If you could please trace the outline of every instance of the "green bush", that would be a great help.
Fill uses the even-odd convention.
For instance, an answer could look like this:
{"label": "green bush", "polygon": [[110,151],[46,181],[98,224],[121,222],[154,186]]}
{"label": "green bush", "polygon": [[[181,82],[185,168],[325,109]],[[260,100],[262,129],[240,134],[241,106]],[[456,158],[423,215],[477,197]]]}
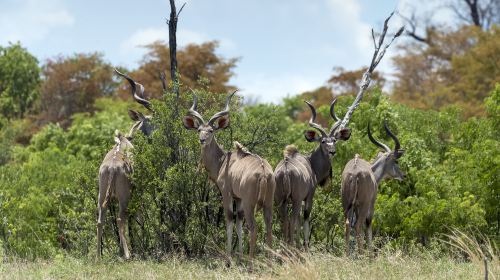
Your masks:
{"label": "green bush", "polygon": [[[333,177],[329,185],[317,189],[312,214],[312,245],[338,252],[342,243],[343,217],[340,201],[340,175],[345,164],[357,153],[369,161],[379,149],[369,141],[366,135],[367,124],[371,122],[375,137],[392,147],[392,140],[385,135],[381,122],[386,119],[406,150],[399,164],[408,176],[404,182],[386,181],[379,188],[374,220],[374,233],[379,236],[386,236],[399,244],[419,242],[425,245],[433,238],[449,232],[451,228],[478,229],[498,239],[500,214],[498,203],[500,195],[499,95],[499,85],[486,101],[488,116],[461,121],[459,108],[449,108],[441,112],[417,110],[393,103],[377,89],[367,95],[354,114],[350,126],[352,133],[351,139],[337,143],[337,153],[333,161]],[[99,99],[96,104],[97,112],[93,115],[85,113],[74,115],[71,127],[65,130],[54,124],[49,124],[33,136],[28,147],[15,145],[11,122],[0,119],[0,147],[2,154],[0,169],[0,237],[3,254],[29,258],[51,257],[60,252],[68,252],[75,255],[94,256],[96,245],[95,230],[98,168],[107,151],[113,147],[113,130],[127,131],[131,124],[125,109],[138,105],[109,99]],[[211,253],[221,247],[225,240],[224,217],[219,193],[200,164],[200,146],[197,133],[185,130],[180,119],[191,105],[192,95],[183,93],[177,101],[173,94],[166,93],[162,100],[153,101],[154,113],[153,121],[157,129],[149,139],[139,134],[134,139],[134,156],[133,193],[129,208],[129,232],[133,253],[142,258],[160,257],[173,252],[182,252],[190,256]],[[294,144],[305,154],[313,150],[317,144],[306,142],[302,134],[308,123],[293,122],[294,113],[302,102],[290,97],[284,105],[259,105],[242,107],[236,97],[231,104],[230,127],[216,135],[218,141],[228,151],[236,140],[266,159],[274,166],[282,159],[282,150],[288,144]],[[207,118],[223,107],[225,95],[198,90],[200,112]],[[104,248],[107,254],[115,255],[119,249],[115,219],[116,206],[112,203],[105,228]],[[354,98],[349,96],[340,96],[336,110],[341,117]],[[328,119],[328,105],[317,109],[323,119]],[[275,233],[279,233],[279,223],[275,222]],[[262,235],[262,223],[259,217],[260,234]]]}

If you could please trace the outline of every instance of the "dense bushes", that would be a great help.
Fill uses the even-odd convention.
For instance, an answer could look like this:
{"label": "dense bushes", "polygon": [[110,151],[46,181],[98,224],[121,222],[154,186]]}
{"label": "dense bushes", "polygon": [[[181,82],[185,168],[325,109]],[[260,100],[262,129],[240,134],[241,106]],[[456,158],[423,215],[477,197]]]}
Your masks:
{"label": "dense bushes", "polygon": [[[379,188],[374,225],[375,234],[406,241],[416,240],[425,244],[432,238],[453,228],[476,228],[498,239],[500,212],[498,204],[500,199],[498,179],[500,175],[499,117],[500,89],[498,85],[486,102],[488,117],[461,121],[458,108],[450,108],[444,112],[423,111],[392,103],[378,91],[368,94],[355,113],[350,124],[352,131],[351,140],[337,143],[337,154],[333,161],[334,171],[331,183],[317,190],[312,215],[312,244],[332,249],[339,246],[343,224],[339,197],[340,175],[345,163],[357,153],[367,160],[376,155],[377,149],[366,137],[366,127],[371,121],[377,138],[392,146],[392,141],[383,134],[382,121],[386,118],[407,152],[401,159],[401,166],[408,176],[404,182],[385,181]],[[56,125],[48,125],[35,135],[27,147],[9,145],[10,156],[0,168],[0,237],[4,252],[24,257],[49,257],[64,250],[77,255],[92,255],[95,250],[95,229],[98,167],[105,154],[112,146],[112,137],[114,129],[127,130],[131,123],[126,115],[127,103],[101,99],[95,104],[99,111],[93,115],[85,114],[74,115],[72,124],[66,131]],[[133,253],[143,257],[158,257],[170,252],[183,252],[190,255],[204,254],[224,243],[224,220],[218,191],[209,180],[199,161],[200,149],[196,133],[184,129],[179,119],[192,102],[192,95],[185,93],[178,104],[172,94],[164,95],[163,100],[154,102],[154,119],[157,129],[149,140],[140,135],[134,139],[133,198],[130,205],[130,234]],[[284,145],[294,143],[305,153],[311,151],[316,144],[307,143],[302,136],[307,124],[293,121],[290,117],[294,115],[283,106],[259,105],[241,108],[236,98],[231,106],[230,127],[215,136],[226,149],[232,148],[232,141],[237,140],[268,160],[274,167],[281,158]],[[199,90],[199,110],[206,118],[222,108],[225,96]],[[118,248],[112,208],[105,232],[105,249],[114,254]],[[341,96],[338,103],[338,114],[342,116],[353,97]],[[0,135],[6,135],[10,122],[2,121]],[[328,106],[317,109],[324,119],[328,119]],[[288,98],[288,104],[300,104],[298,99]],[[6,149],[1,138],[0,149]],[[279,226],[274,222],[276,234]]]}

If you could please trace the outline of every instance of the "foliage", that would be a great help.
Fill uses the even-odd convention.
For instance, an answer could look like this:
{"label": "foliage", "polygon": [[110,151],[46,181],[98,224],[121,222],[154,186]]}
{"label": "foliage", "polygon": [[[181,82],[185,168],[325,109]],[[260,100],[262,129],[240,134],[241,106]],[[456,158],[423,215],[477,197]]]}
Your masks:
{"label": "foliage", "polygon": [[97,181],[96,177],[98,165],[104,154],[111,147],[113,131],[117,128],[125,129],[127,117],[111,108],[112,104],[122,112],[124,105],[108,100],[100,100],[96,106],[100,107],[104,106],[107,110],[96,114],[91,119],[87,113],[75,115],[73,125],[66,131],[56,124],[49,124],[34,136],[28,147],[14,147],[11,161],[0,168],[0,213],[2,220],[0,235],[6,252],[22,257],[51,257],[59,250],[64,249],[77,252],[88,252],[89,240],[94,238],[94,217]]}
{"label": "foliage", "polygon": [[432,39],[431,43],[426,45],[415,43],[406,44],[402,47],[403,53],[394,57],[394,63],[397,69],[395,76],[396,80],[393,91],[393,96],[396,101],[418,108],[429,109],[441,109],[449,105],[454,104],[463,108],[465,117],[484,115],[483,101],[489,92],[500,79],[500,68],[498,64],[500,49],[500,26],[493,26],[488,30],[484,31],[476,27],[467,26],[452,32],[441,30],[434,30],[429,35]]}
{"label": "foliage", "polygon": [[48,60],[43,67],[44,82],[42,88],[40,102],[40,114],[39,118],[43,123],[52,122],[59,122],[64,128],[70,125],[70,118],[73,114],[81,112],[93,112],[94,101],[100,97],[109,97],[114,93],[117,83],[114,79],[111,65],[103,60],[102,54],[96,53],[78,54],[66,57],[61,56]]}
{"label": "foliage", "polygon": [[[312,215],[312,244],[339,253],[342,242],[343,218],[340,201],[340,176],[343,166],[357,153],[367,160],[374,157],[378,149],[366,138],[366,127],[371,121],[375,137],[392,146],[392,140],[386,136],[381,124],[385,118],[407,151],[399,163],[408,176],[404,182],[386,181],[380,185],[374,220],[375,235],[410,243],[415,241],[428,246],[433,238],[454,228],[461,229],[475,228],[495,238],[499,236],[499,192],[498,182],[500,161],[499,108],[500,85],[486,99],[487,116],[461,121],[460,110],[452,107],[440,112],[419,110],[393,103],[377,89],[370,92],[354,113],[350,126],[352,132],[351,139],[337,143],[337,153],[333,161],[333,177],[330,183],[317,190]],[[132,125],[125,112],[128,107],[139,106],[110,99],[98,99],[94,106],[98,111],[93,115],[83,112],[72,116],[72,125],[65,131],[58,124],[49,124],[33,136],[28,146],[9,145],[9,155],[0,167],[0,237],[3,249],[7,254],[30,258],[53,256],[63,251],[78,255],[92,255],[95,249],[95,227],[98,167],[105,154],[112,146],[112,136],[115,129],[126,131]],[[182,93],[179,100],[168,91],[161,101],[153,100],[153,121],[157,129],[149,139],[139,133],[134,139],[134,173],[131,178],[134,184],[132,200],[129,206],[129,234],[133,251],[138,258],[161,257],[175,251],[191,256],[213,252],[224,240],[224,217],[219,193],[200,164],[200,149],[197,133],[185,129],[179,120],[193,101],[190,94]],[[293,121],[294,111],[306,109],[301,97],[287,98],[285,105],[259,105],[240,107],[240,100],[235,97],[231,105],[230,128],[217,132],[217,141],[229,151],[236,139],[275,166],[282,157],[282,151],[286,144],[295,144],[305,155],[318,145],[306,142],[303,136],[307,121]],[[212,93],[202,86],[196,91],[199,97],[198,109],[206,118],[222,108],[225,96]],[[114,254],[118,247],[113,203],[105,229],[104,247],[108,255]],[[341,117],[355,97],[347,95],[338,97],[336,111]],[[318,116],[326,126],[332,123],[328,103],[317,106]],[[6,120],[1,120],[2,141],[11,142],[8,128],[15,128]],[[274,232],[278,233],[279,226],[276,222]]]}
{"label": "foliage", "polygon": [[[205,87],[212,92],[219,93],[224,93],[235,89],[228,84],[231,77],[234,75],[233,70],[236,65],[237,58],[225,59],[215,52],[219,44],[215,41],[200,44],[190,44],[183,48],[177,50],[178,71],[180,76],[180,82],[186,89],[191,88],[196,88],[202,79],[205,83]],[[147,95],[153,97],[158,98],[162,98],[162,87],[160,77],[161,72],[170,73],[170,54],[168,46],[162,40],[145,46],[147,52],[140,63],[139,68],[130,74],[139,82],[145,86]],[[129,97],[129,89],[121,88],[119,94],[121,97]]]}
{"label": "foliage", "polygon": [[7,118],[21,118],[29,111],[39,95],[40,85],[40,70],[37,59],[18,43],[4,47],[0,46],[0,114]]}

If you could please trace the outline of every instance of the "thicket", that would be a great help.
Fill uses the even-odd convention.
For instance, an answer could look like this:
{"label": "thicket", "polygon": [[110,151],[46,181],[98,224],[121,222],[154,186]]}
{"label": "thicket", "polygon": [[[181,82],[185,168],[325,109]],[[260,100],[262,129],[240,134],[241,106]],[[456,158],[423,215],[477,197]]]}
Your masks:
{"label": "thicket", "polygon": [[[500,188],[499,184],[500,170],[500,86],[497,85],[485,101],[488,116],[462,121],[459,108],[451,107],[440,112],[418,110],[392,102],[377,89],[369,93],[354,114],[350,126],[352,133],[351,140],[337,143],[337,154],[333,160],[333,178],[329,184],[317,190],[312,215],[312,245],[331,250],[338,249],[342,241],[343,220],[339,197],[340,174],[345,163],[357,153],[367,160],[376,155],[377,149],[366,137],[367,124],[371,122],[377,138],[392,146],[382,129],[382,120],[387,119],[406,151],[399,164],[408,176],[404,182],[387,181],[380,186],[374,221],[374,235],[387,237],[397,243],[418,242],[427,245],[431,239],[454,228],[479,230],[498,240],[500,233]],[[64,252],[80,256],[93,256],[96,246],[96,209],[98,168],[105,154],[113,145],[113,133],[116,128],[126,132],[132,123],[125,112],[127,108],[136,105],[111,99],[97,99],[95,114],[83,113],[75,114],[67,131],[55,124],[48,124],[32,138],[28,146],[14,145],[16,129],[6,121],[2,123],[0,153],[6,157],[0,167],[0,241],[4,256],[14,255],[27,258],[48,257]],[[133,197],[129,207],[129,233],[133,253],[141,257],[159,257],[176,251],[192,256],[214,252],[224,241],[224,222],[219,193],[209,180],[199,160],[200,150],[197,134],[184,129],[180,119],[192,103],[191,93],[183,92],[178,102],[173,94],[166,92],[162,99],[153,102],[153,120],[157,128],[150,139],[139,134],[134,140]],[[304,141],[303,132],[307,127],[307,122],[294,122],[291,117],[296,109],[285,104],[298,104],[301,99],[278,106],[272,105],[241,106],[241,98],[232,100],[230,127],[216,135],[218,142],[230,150],[234,140],[241,142],[250,150],[269,160],[273,166],[281,159],[284,146],[295,143],[304,154],[310,152],[316,145]],[[209,92],[203,85],[196,92],[200,96],[198,110],[207,116],[222,108],[225,96]],[[113,205],[105,229],[105,249],[109,255],[119,250]],[[340,116],[352,102],[352,96],[341,96],[336,107]],[[168,150],[167,140],[179,138],[179,151]],[[328,120],[328,105],[317,109],[324,120]],[[279,236],[279,223],[274,223],[275,234]]]}

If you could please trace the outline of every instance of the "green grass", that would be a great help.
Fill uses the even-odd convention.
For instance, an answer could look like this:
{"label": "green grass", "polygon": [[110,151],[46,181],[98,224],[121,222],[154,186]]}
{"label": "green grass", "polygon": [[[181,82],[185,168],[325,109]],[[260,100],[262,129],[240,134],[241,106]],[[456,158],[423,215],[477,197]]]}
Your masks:
{"label": "green grass", "polygon": [[[301,254],[299,258],[277,257],[270,261],[262,255],[256,263],[253,272],[249,272],[246,267],[239,265],[234,265],[230,268],[226,268],[222,259],[198,259],[192,260],[176,257],[170,257],[160,262],[135,260],[126,262],[118,260],[106,260],[99,262],[68,257],[55,259],[50,261],[37,261],[33,262],[13,261],[0,264],[0,279],[484,279],[484,271],[472,262],[458,262],[448,258],[434,258],[429,256],[411,257],[396,251],[389,254],[381,255],[372,260],[366,259],[360,259],[356,260],[322,253],[308,254]],[[498,262],[495,272],[499,273]]]}

